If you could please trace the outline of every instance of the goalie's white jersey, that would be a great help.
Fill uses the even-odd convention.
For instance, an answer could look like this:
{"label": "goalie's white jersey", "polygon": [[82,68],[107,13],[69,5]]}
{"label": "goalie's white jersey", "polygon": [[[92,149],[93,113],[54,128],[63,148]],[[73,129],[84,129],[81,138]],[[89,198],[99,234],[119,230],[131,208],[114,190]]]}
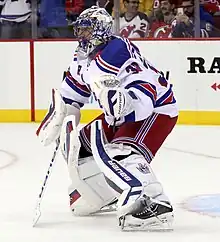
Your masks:
{"label": "goalie's white jersey", "polygon": [[[134,109],[128,114],[117,121],[117,124],[130,121],[137,121],[144,120],[154,112],[171,116],[169,117],[174,117],[178,115],[178,111],[175,98],[172,89],[172,85],[168,83],[163,74],[148,62],[141,54],[137,46],[136,46],[127,39],[124,39],[119,37],[115,37],[104,45],[100,47],[94,56],[90,56],[88,59],[80,60],[77,50],[75,53],[71,64],[61,87],[61,94],[65,102],[69,104],[76,103],[81,107],[86,103],[88,103],[90,95],[94,95],[97,100],[99,95],[94,85],[94,81],[97,81],[102,75],[111,74],[115,75],[121,82],[120,86],[125,88],[133,100],[132,102]],[[103,110],[105,114],[107,123],[112,124],[115,119],[111,113],[107,113]],[[111,105],[114,105],[113,100]]]}

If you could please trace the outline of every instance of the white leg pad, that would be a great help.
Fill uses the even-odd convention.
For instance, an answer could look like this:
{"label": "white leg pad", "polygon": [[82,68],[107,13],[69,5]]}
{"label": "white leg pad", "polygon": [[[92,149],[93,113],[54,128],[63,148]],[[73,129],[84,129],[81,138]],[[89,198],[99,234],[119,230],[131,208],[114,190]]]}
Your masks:
{"label": "white leg pad", "polygon": [[79,159],[79,151],[81,145],[79,139],[79,134],[75,124],[75,116],[69,116],[64,119],[62,128],[60,142],[61,140],[61,150],[64,157],[67,162],[68,166],[69,175],[71,180],[71,184],[69,188],[70,204],[71,209],[74,215],[82,216],[91,214],[100,211],[100,209],[111,202],[115,199],[115,195],[110,188],[107,183],[103,174],[100,170],[92,156],[87,158]]}
{"label": "white leg pad", "polygon": [[[69,194],[71,199],[70,204],[71,209],[74,215],[83,216],[98,212],[105,206],[107,205],[115,199],[115,195],[112,191],[108,185],[102,172],[101,172],[93,158],[94,157],[87,157],[79,160],[79,164],[80,163],[78,167],[71,167],[71,177],[72,183],[69,188]],[[76,198],[74,192],[77,193]],[[75,173],[73,177],[72,175]]]}
{"label": "white leg pad", "polygon": [[[132,206],[135,202],[138,199],[145,194],[150,197],[157,199],[161,201],[169,201],[166,195],[164,194],[162,185],[157,179],[151,167],[147,162],[142,155],[138,154],[132,154],[132,148],[128,146],[121,144],[105,144],[103,137],[102,125],[100,120],[97,120],[91,124],[91,146],[94,157],[99,167],[105,175],[107,177],[117,185],[123,192],[119,198],[118,205],[118,217],[122,216],[132,211],[133,207]],[[119,160],[114,159],[115,155],[127,157]]]}

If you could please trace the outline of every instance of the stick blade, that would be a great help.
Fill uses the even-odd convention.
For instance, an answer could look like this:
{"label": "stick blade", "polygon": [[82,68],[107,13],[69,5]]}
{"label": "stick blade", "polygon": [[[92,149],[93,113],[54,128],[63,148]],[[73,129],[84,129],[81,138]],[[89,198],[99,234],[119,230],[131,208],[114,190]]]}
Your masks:
{"label": "stick blade", "polygon": [[35,210],[35,214],[33,220],[33,227],[35,227],[41,215],[40,206],[38,205]]}

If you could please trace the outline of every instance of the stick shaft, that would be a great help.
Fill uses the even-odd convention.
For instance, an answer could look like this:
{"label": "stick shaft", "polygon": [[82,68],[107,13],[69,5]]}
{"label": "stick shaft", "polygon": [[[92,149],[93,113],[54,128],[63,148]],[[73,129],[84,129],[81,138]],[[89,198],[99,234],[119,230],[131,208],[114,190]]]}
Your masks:
{"label": "stick shaft", "polygon": [[37,204],[35,210],[35,215],[33,221],[33,225],[34,227],[37,223],[41,215],[41,213],[40,206],[48,183],[48,180],[52,172],[53,165],[59,148],[60,141],[59,137],[56,141],[56,146],[51,160],[45,177],[43,184],[41,187],[41,190],[38,196],[38,199]]}

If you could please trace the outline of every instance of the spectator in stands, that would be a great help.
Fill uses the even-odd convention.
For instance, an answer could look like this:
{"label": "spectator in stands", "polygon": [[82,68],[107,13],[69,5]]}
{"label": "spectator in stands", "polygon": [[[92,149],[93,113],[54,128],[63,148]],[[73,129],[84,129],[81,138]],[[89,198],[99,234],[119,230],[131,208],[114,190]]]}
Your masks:
{"label": "spectator in stands", "polygon": [[207,20],[207,15],[208,13],[210,17],[208,18],[210,23],[213,25],[213,31],[211,37],[220,37],[220,0],[200,0],[200,4],[201,12],[203,11],[205,14],[204,13],[201,17],[205,18],[204,17],[203,15],[206,15],[206,19],[203,20]]}
{"label": "spectator in stands", "polygon": [[[188,37],[194,37],[195,26],[194,25],[194,0],[184,0],[181,5],[180,7],[183,8],[183,14],[181,13],[176,16],[176,24],[172,31],[172,36],[175,37],[183,38]],[[203,8],[200,8],[200,37],[206,38],[207,37],[211,37],[213,33],[212,19],[210,15],[206,12],[205,12]]]}
{"label": "spectator in stands", "polygon": [[66,0],[66,7],[67,19],[70,25],[71,23],[72,25],[72,21],[73,23],[79,15],[84,9],[84,1],[82,0]]}
{"label": "spectator in stands", "polygon": [[174,25],[175,17],[175,5],[173,1],[171,0],[161,0],[158,5],[155,5],[154,7],[153,14],[150,19],[150,24],[149,37],[156,38],[170,38],[172,37],[171,33],[173,25]]}
{"label": "spectator in stands", "polygon": [[30,19],[31,13],[31,9],[30,0],[1,0],[2,10],[0,15],[1,25],[1,38],[4,39],[18,39],[31,38],[31,17]]}
{"label": "spectator in stands", "polygon": [[[3,6],[4,0],[0,0],[0,13],[1,13]],[[2,22],[0,18],[0,20],[0,39],[1,37],[1,30]]]}
{"label": "spectator in stands", "polygon": [[138,11],[139,4],[139,0],[124,0],[124,3],[125,11],[120,17],[120,36],[128,38],[143,38],[147,36],[148,34],[149,21],[147,15],[143,13]]}
{"label": "spectator in stands", "polygon": [[[154,1],[156,0],[139,0],[139,6],[138,11],[141,12],[145,13],[148,16],[150,16],[153,9]],[[124,13],[125,11],[124,1],[122,0],[120,0],[120,5],[121,13]]]}
{"label": "spectator in stands", "polygon": [[[68,26],[71,21],[70,19],[68,22],[68,14],[72,13],[71,14],[73,15],[74,8],[73,4],[72,6],[68,3],[67,2],[68,13],[66,11],[66,1],[64,0],[41,0],[39,11],[40,12],[39,23],[39,27],[40,37],[45,38],[73,38],[73,29]],[[72,7],[72,12],[71,10],[69,7]]]}
{"label": "spectator in stands", "polygon": [[98,0],[97,3],[98,6],[106,9],[107,12],[111,15],[112,15],[114,3],[114,0]]}

